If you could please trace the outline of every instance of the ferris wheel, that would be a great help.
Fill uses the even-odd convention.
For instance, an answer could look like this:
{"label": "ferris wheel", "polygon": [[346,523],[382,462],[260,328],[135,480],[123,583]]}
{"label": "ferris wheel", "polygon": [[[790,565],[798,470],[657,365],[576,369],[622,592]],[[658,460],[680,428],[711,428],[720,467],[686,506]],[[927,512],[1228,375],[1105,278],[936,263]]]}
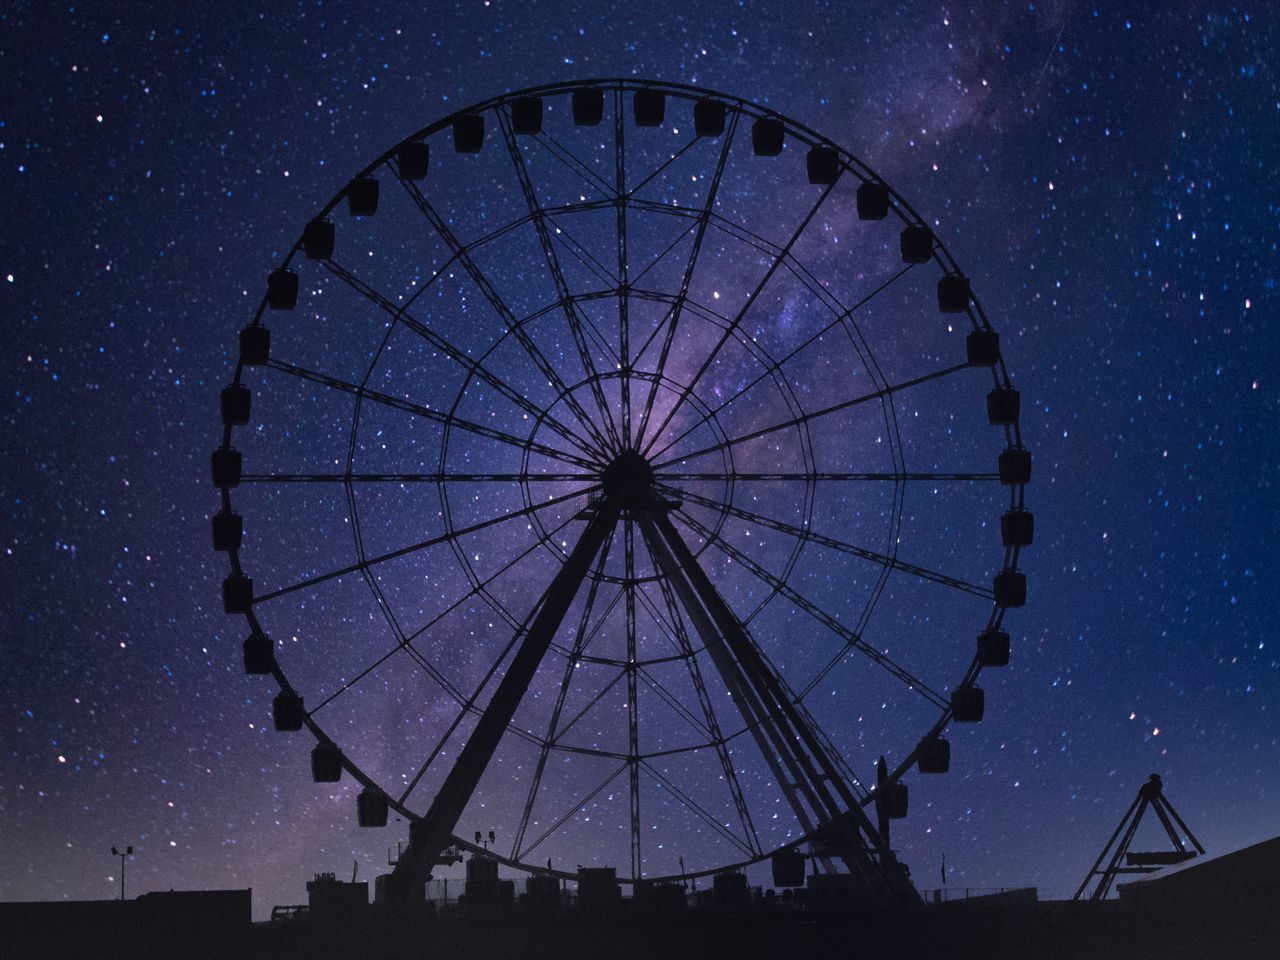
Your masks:
{"label": "ferris wheel", "polygon": [[842,863],[870,889],[911,891],[888,842],[887,821],[907,815],[907,775],[947,773],[952,757],[946,727],[983,718],[982,671],[1009,662],[1005,614],[1026,602],[1019,555],[1034,536],[1023,493],[1032,469],[998,335],[936,232],[883,178],[833,141],[759,104],[693,86],[626,79],[540,86],[475,104],[428,125],[380,155],[317,212],[267,280],[221,396],[222,439],[211,460],[221,504],[212,521],[214,547],[230,557],[223,606],[246,620],[245,671],[275,677],[274,727],[314,734],[313,779],[353,793],[360,826],[384,826],[392,809],[410,822],[410,842],[392,878],[418,891],[447,848],[472,849],[470,829],[496,830],[489,856],[528,870],[572,877],[565,864],[617,864],[625,882],[689,878],[810,850]]}

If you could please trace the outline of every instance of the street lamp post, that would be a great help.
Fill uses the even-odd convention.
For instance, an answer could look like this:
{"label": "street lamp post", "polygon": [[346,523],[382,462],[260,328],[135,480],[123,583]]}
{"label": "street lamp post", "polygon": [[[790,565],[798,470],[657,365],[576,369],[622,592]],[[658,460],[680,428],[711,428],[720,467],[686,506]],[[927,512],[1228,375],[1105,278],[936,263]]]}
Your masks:
{"label": "street lamp post", "polygon": [[121,861],[120,878],[120,899],[122,902],[125,898],[125,859],[133,854],[133,847],[129,844],[122,853],[114,845],[111,849],[112,854],[119,857]]}

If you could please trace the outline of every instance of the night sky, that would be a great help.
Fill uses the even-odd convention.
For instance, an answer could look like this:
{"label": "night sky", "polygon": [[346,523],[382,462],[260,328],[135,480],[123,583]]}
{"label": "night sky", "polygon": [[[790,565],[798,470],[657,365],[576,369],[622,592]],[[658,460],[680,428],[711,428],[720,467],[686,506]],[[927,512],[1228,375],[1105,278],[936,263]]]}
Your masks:
{"label": "night sky", "polygon": [[[217,394],[235,375],[238,335],[307,222],[363,168],[406,136],[463,107],[525,86],[598,77],[650,78],[703,86],[772,108],[850,150],[918,210],[971,280],[1022,397],[1021,435],[1036,460],[1025,502],[1037,515],[1026,608],[1008,611],[1012,664],[983,672],[985,721],[951,728],[952,772],[908,776],[912,810],[893,838],[920,887],[936,887],[943,855],[952,887],[1038,886],[1046,896],[1069,896],[1148,773],[1162,773],[1169,798],[1212,854],[1280,833],[1280,668],[1273,626],[1280,456],[1277,303],[1277,17],[1263,5],[907,4],[895,6],[674,3],[604,13],[599,5],[474,3],[394,9],[379,4],[175,12],[16,4],[0,17],[8,97],[0,113],[7,233],[0,270],[6,330],[0,809],[8,826],[0,894],[9,899],[108,898],[118,891],[112,845],[133,844],[130,890],[253,886],[256,913],[301,900],[312,872],[376,875],[406,824],[365,831],[355,825],[356,783],[312,784],[309,734],[272,730],[273,680],[243,675],[244,618],[221,611],[226,557],[211,551],[209,454],[222,440]],[[564,475],[564,480],[352,483],[368,556],[455,529],[587,488],[570,438],[588,429],[565,401],[530,427],[555,394],[388,166],[377,216],[359,220],[336,208],[337,264],[399,306],[442,267],[413,314],[507,385],[465,380],[465,369],[330,269],[297,255],[298,309],[266,313],[276,359],[436,411],[541,444],[523,466],[519,446],[368,400],[352,433],[352,395],[277,368],[245,368],[253,415],[234,435],[248,474],[352,472]],[[741,481],[726,512],[721,479],[672,481],[688,497],[676,524],[788,684],[801,691],[840,649],[841,638],[796,607],[777,580],[944,695],[960,681],[991,601],[895,570],[877,595],[878,564],[758,525],[746,510],[989,588],[1004,559],[997,524],[1010,492],[993,481],[908,482],[900,505],[885,481]],[[458,711],[446,688],[472,693],[582,530],[583,496],[462,539],[374,566],[383,607],[358,572],[255,606],[309,709],[339,693],[315,718],[372,777],[399,795]],[[797,353],[759,387],[760,357],[734,337],[694,393],[719,405],[730,438],[791,419],[788,397],[810,411],[963,362],[967,316],[937,312],[934,263],[901,272],[896,221],[860,222],[846,173],[791,250],[804,269],[779,270],[743,315],[746,340],[774,358]],[[991,371],[971,369],[873,403],[735,445],[736,472],[991,472],[1006,439],[982,413]],[[703,204],[724,138],[691,142],[691,102],[670,98],[661,128],[636,127],[625,96],[628,185],[652,203],[629,220],[632,268],[657,290],[678,293],[693,226],[659,207]],[[343,483],[243,483],[231,496],[247,531],[240,557],[261,595],[355,562],[349,500]],[[659,758],[640,791],[648,875],[743,859],[716,821],[743,838],[712,749]],[[815,685],[806,707],[865,783],[879,753],[900,761],[938,711],[854,648]],[[528,213],[496,113],[488,112],[482,153],[455,155],[447,130],[431,137],[431,170],[419,191],[465,243]],[[791,137],[779,158],[753,157],[744,115],[717,196],[717,213],[781,246],[825,190],[805,181],[805,145]],[[711,228],[666,373],[686,385],[773,261],[741,236]],[[637,589],[637,656],[657,658],[638,696],[642,752],[697,746],[698,702],[653,581]],[[575,128],[565,98],[547,98],[544,128],[586,171],[528,137],[519,146],[542,205],[590,200],[591,170],[613,183],[613,94],[599,128]],[[626,772],[528,857],[629,870]],[[563,711],[583,714],[565,744],[605,753],[627,750],[628,690],[608,662],[579,666]],[[509,734],[458,829],[495,831],[509,853],[539,750]],[[557,298],[532,225],[477,247],[476,261],[521,318]],[[574,293],[617,285],[614,210],[563,213],[554,245]],[[764,848],[794,837],[795,824],[699,652]],[[605,757],[553,751],[524,846],[613,770]],[[653,408],[683,472],[725,473],[714,435],[663,386]],[[621,527],[598,589],[596,659],[626,659],[622,611]],[[562,311],[529,324],[529,339],[570,384],[587,364]],[[514,722],[544,732],[573,638],[566,627]],[[607,371],[621,350],[616,297],[583,304],[590,362]],[[855,317],[875,364],[841,330],[803,346],[833,315],[888,283]],[[630,333],[657,357],[666,302],[635,305]],[[580,409],[621,408],[619,376],[570,392]],[[423,811],[445,767],[434,764],[405,802]],[[664,779],[710,814],[695,817]],[[582,619],[586,587],[565,622]],[[641,544],[636,574],[653,571]]]}

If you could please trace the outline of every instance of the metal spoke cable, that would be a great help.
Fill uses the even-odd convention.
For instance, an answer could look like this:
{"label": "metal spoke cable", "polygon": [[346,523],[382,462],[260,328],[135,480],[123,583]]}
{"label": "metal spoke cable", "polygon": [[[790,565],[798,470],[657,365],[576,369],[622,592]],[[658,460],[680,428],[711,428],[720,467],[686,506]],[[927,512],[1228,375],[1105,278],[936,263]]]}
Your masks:
{"label": "metal spoke cable", "polygon": [[[713,509],[722,510],[733,516],[788,535],[806,542],[810,542],[885,566],[911,574],[924,580],[952,588],[990,601],[994,598],[992,588],[985,587],[877,552],[818,533],[812,530],[768,517],[750,510],[686,491],[680,491],[685,501],[697,503]],[[677,488],[663,488],[675,492]]]}
{"label": "metal spoke cable", "polygon": [[[541,409],[527,399],[523,392],[512,386],[487,367],[408,312],[408,304],[400,307],[331,258],[322,262],[327,269],[362,296],[388,313],[394,322],[404,326],[466,370],[469,376],[473,376],[495,388],[501,395],[526,412],[536,416],[542,413]],[[579,449],[600,455],[600,451],[587,440],[557,421],[549,420],[547,426]]]}
{"label": "metal spoke cable", "polygon": [[[741,551],[719,538],[707,541],[758,578],[792,601],[795,605],[844,640],[847,646],[856,649],[914,691],[939,706],[947,706],[949,701],[882,652],[873,647],[807,598],[783,581],[779,580]],[[676,511],[683,522],[704,538],[712,531],[684,511]]]}
{"label": "metal spoke cable", "polygon": [[966,362],[893,386],[867,393],[827,407],[729,439],[725,444],[718,444],[653,465],[655,470],[711,453],[717,452],[725,446],[732,446],[751,441],[781,430],[806,424],[818,418],[836,413],[872,401],[885,398],[908,389],[951,375],[961,370],[972,369]]}

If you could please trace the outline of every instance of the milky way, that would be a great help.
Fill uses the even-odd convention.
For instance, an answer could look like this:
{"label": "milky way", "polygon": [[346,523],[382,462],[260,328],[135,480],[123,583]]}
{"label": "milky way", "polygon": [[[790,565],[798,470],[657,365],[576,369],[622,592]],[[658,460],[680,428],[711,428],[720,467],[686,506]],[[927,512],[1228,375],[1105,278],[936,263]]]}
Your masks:
{"label": "milky way", "polygon": [[[128,17],[21,11],[2,20],[21,95],[0,118],[12,216],[25,232],[0,264],[10,336],[3,684],[5,768],[0,805],[12,825],[8,898],[111,897],[119,874],[109,846],[132,842],[131,889],[253,885],[256,911],[297,899],[316,870],[380,872],[405,827],[357,828],[354,781],[311,783],[308,734],[272,730],[273,681],[242,674],[243,619],[221,611],[226,558],[210,551],[209,453],[221,440],[217,394],[236,375],[236,338],[305,225],[351,178],[404,137],[465,106],[528,85],[600,76],[652,77],[710,87],[781,112],[847,149],[901,193],[971,279],[1022,399],[1021,437],[1034,452],[1028,606],[1008,612],[1012,664],[983,672],[985,720],[948,728],[954,759],[946,776],[907,775],[912,807],[893,840],[921,886],[935,886],[944,853],[951,885],[1071,891],[1146,774],[1159,770],[1176,805],[1212,853],[1275,833],[1277,659],[1264,619],[1275,505],[1277,343],[1257,319],[1274,305],[1276,212],[1265,126],[1276,123],[1276,78],[1263,57],[1275,20],[1205,7],[1159,15],[1053,4],[965,11],[923,4],[854,17],[841,5],[792,10],[693,4],[635,18],[560,5],[530,10],[478,3],[440,13],[305,7],[277,17]],[[529,211],[497,112],[489,111],[481,153],[455,154],[448,129],[432,134],[429,176],[408,188],[383,164],[378,214],[354,219],[340,202],[330,267],[296,254],[297,308],[266,312],[274,365],[241,371],[254,396],[250,424],[233,430],[249,479],[231,494],[246,523],[241,559],[261,596],[339,567],[372,557],[510,512],[521,516],[258,604],[282,667],[330,735],[375,781],[420,813],[443,774],[441,762],[410,784],[578,537],[582,505],[623,409],[615,208],[567,210],[548,224],[578,314],[562,309],[533,222],[494,234]],[[678,293],[703,205],[723,146],[723,182],[652,409],[653,463],[686,498],[674,520],[764,650],[860,779],[908,754],[966,671],[1004,557],[998,522],[1010,493],[995,480],[853,480],[853,474],[992,473],[1007,434],[986,422],[992,371],[974,368],[734,444],[731,472],[722,443],[963,362],[970,318],[937,311],[937,263],[903,268],[898,219],[860,220],[853,169],[829,190],[807,182],[805,142],[790,135],[780,157],[753,156],[748,107],[721,137],[693,138],[691,101],[669,96],[660,127],[636,126],[630,96],[609,94],[601,127],[575,126],[565,97],[547,97],[542,138],[513,138],[540,206],[590,204],[614,183],[615,112],[625,118],[630,268],[640,289]],[[638,696],[644,872],[708,868],[793,838],[798,826],[702,651],[686,658],[664,595],[652,578],[635,591]],[[598,624],[565,686],[563,750],[552,750],[520,845],[532,861],[629,867],[627,650],[622,529],[600,569],[594,610],[584,589],[565,622]],[[509,733],[459,830],[496,829],[499,852],[511,853],[541,751]],[[513,723],[544,735],[575,643],[565,628]],[[656,371],[672,301],[629,296],[635,370]],[[700,661],[753,822],[736,815],[689,661]],[[475,247],[474,262],[529,335],[523,344],[449,249],[445,232]],[[398,480],[271,483],[264,475],[336,476],[349,471]],[[960,580],[960,588],[899,568],[881,580],[880,554]],[[750,296],[793,232],[789,265]],[[915,689],[873,661],[878,653],[923,681]],[[651,381],[628,385],[637,428]],[[341,389],[366,380],[384,403]],[[560,401],[539,356],[566,382]],[[862,552],[795,536],[805,529]],[[636,574],[654,573],[641,543]]]}

